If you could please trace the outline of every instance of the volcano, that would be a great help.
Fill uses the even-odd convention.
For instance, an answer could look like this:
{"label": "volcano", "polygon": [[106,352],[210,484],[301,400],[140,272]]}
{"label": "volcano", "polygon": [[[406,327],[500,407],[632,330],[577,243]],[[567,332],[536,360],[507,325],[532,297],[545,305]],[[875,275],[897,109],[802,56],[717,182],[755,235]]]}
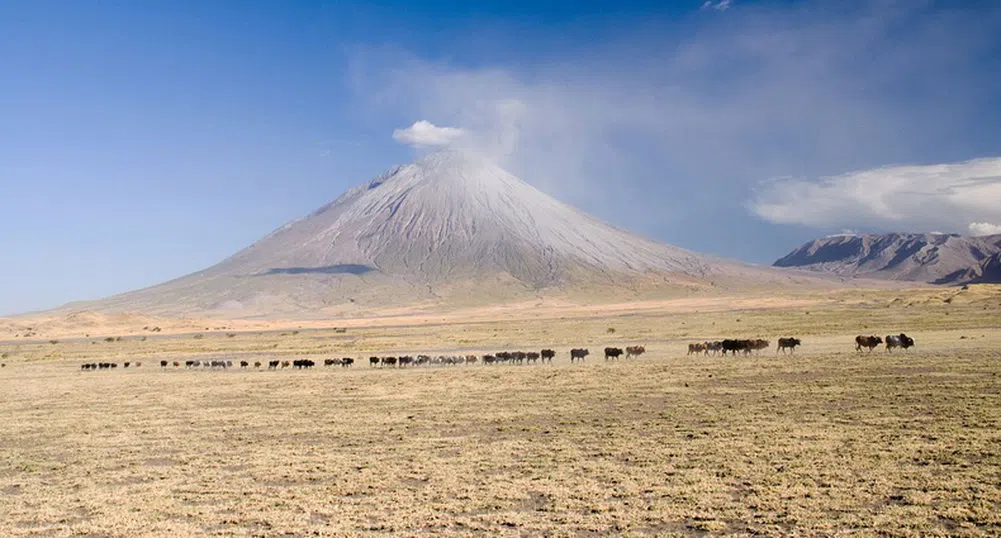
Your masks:
{"label": "volcano", "polygon": [[447,149],[393,169],[353,189],[304,218],[286,224],[254,244],[211,268],[160,285],[94,302],[70,306],[103,311],[135,311],[163,315],[207,314],[231,317],[359,312],[366,309],[422,305],[470,305],[509,302],[548,296],[606,297],[624,300],[767,283],[786,285],[811,277],[712,258],[638,236],[605,223],[551,197],[477,155]]}

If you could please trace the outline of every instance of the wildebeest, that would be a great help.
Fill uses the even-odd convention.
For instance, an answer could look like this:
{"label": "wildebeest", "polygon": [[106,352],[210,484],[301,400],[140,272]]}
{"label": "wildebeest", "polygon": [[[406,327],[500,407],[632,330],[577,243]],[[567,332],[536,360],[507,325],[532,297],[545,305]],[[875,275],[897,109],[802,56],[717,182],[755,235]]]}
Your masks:
{"label": "wildebeest", "polygon": [[324,362],[324,366],[328,367],[336,364],[340,364],[340,360],[336,359],[325,359]]}
{"label": "wildebeest", "polygon": [[342,367],[348,367],[352,366],[355,362],[353,358],[349,357],[344,357],[346,358],[342,358],[340,362]]}
{"label": "wildebeest", "polygon": [[160,363],[161,368],[166,368],[168,365],[168,361],[164,360],[161,360]]}
{"label": "wildebeest", "polygon": [[473,364],[477,363],[478,359],[479,358],[475,355],[466,355],[465,358],[465,362],[468,364]]}
{"label": "wildebeest", "polygon": [[572,364],[576,360],[584,361],[587,355],[589,355],[589,350],[585,348],[573,348],[570,353]]}
{"label": "wildebeest", "polygon": [[259,369],[261,367],[261,363],[260,361],[255,361],[254,366],[254,367]]}
{"label": "wildebeest", "polygon": [[246,368],[249,366],[249,362],[247,361],[240,361],[240,367],[245,369]]}
{"label": "wildebeest", "polygon": [[540,356],[541,355],[537,352],[530,352],[526,353],[526,358],[527,362],[532,363],[533,363],[537,362]]}
{"label": "wildebeest", "polygon": [[287,360],[281,362],[281,368],[287,368],[291,366],[291,362]]}
{"label": "wildebeest", "polygon": [[903,333],[898,334],[900,335],[888,335],[885,340],[887,352],[891,352],[892,348],[896,347],[900,347],[905,350],[914,345],[914,339]]}
{"label": "wildebeest", "polygon": [[801,340],[793,337],[786,338],[779,338],[776,354],[781,350],[784,354],[788,348],[792,354],[797,346],[801,345]]}
{"label": "wildebeest", "polygon": [[699,354],[705,352],[706,348],[704,343],[689,343],[688,346],[688,355]]}
{"label": "wildebeest", "polygon": [[604,354],[605,360],[612,359],[616,359],[623,354],[623,350],[619,348],[611,347],[605,347],[604,350]]}
{"label": "wildebeest", "polygon": [[626,349],[626,358],[638,357],[645,353],[645,346],[627,346]]}
{"label": "wildebeest", "polygon": [[714,356],[722,351],[722,341],[712,341],[710,342],[706,342],[702,345],[704,345],[704,355],[710,355],[710,354]]}
{"label": "wildebeest", "polygon": [[397,358],[395,357],[383,357],[381,360],[382,364],[385,365],[391,366],[395,366],[397,362]]}
{"label": "wildebeest", "polygon": [[855,338],[856,346],[856,350],[861,352],[863,348],[867,348],[870,352],[877,346],[882,343],[882,339],[878,336],[864,336],[860,335]]}
{"label": "wildebeest", "polygon": [[294,360],[292,363],[294,368],[299,369],[307,369],[312,367],[316,364],[314,361],[307,359],[302,359],[298,360]]}
{"label": "wildebeest", "polygon": [[173,364],[174,367],[176,368],[180,367],[180,362],[178,361],[174,361]]}
{"label": "wildebeest", "polygon": [[541,358],[543,362],[549,362],[551,363],[556,354],[554,350],[550,349],[543,349],[540,353]]}
{"label": "wildebeest", "polygon": [[493,355],[489,354],[486,354],[482,357],[484,365],[491,365],[495,363],[497,358]]}
{"label": "wildebeest", "polygon": [[369,358],[370,366],[375,366],[380,364],[380,360],[379,357],[373,356]]}
{"label": "wildebeest", "polygon": [[273,370],[278,368],[280,364],[280,360],[272,360],[268,362],[268,368],[269,370]]}

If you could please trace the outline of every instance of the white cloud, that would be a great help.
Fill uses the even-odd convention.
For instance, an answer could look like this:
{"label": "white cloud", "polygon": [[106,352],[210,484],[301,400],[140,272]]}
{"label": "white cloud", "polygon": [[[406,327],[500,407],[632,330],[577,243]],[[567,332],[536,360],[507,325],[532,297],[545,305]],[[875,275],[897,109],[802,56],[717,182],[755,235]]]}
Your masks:
{"label": "white cloud", "polygon": [[395,129],[392,134],[393,139],[401,143],[407,144],[418,148],[448,146],[458,140],[464,134],[462,129],[451,127],[439,127],[425,120],[420,120],[405,129]]}
{"label": "white cloud", "polygon": [[[857,2],[835,11],[810,3],[788,7],[742,3],[722,17],[700,17],[690,25],[655,22],[628,26],[628,32],[557,55],[543,49],[526,60],[484,65],[423,58],[393,48],[359,48],[351,54],[352,81],[368,122],[391,124],[423,117],[462,128],[464,135],[454,143],[475,147],[498,160],[505,168],[556,197],[623,226],[688,246],[720,252],[765,251],[750,242],[734,239],[733,228],[740,225],[745,236],[766,230],[766,224],[748,215],[743,205],[762,177],[820,177],[892,163],[971,158],[997,148],[991,131],[981,135],[986,116],[992,115],[1000,80],[973,59],[990,57],[1000,40],[995,32],[1001,11],[927,10],[919,3]],[[847,219],[830,230],[862,228],[866,223]]]}
{"label": "white cloud", "polygon": [[984,236],[1001,234],[1001,225],[987,222],[973,222],[969,224],[969,229],[972,236]]}
{"label": "white cloud", "polygon": [[923,231],[931,229],[943,229],[953,232],[992,230],[989,222],[1001,221],[1001,158],[985,158],[949,164],[885,167],[812,180],[802,179],[778,179],[760,185],[755,197],[749,204],[750,209],[761,218],[775,223],[804,225],[821,228],[855,226],[906,231]]}
{"label": "white cloud", "polygon": [[703,10],[713,9],[719,11],[724,11],[732,6],[732,0],[721,0],[714,2],[711,0],[706,0],[702,5]]}

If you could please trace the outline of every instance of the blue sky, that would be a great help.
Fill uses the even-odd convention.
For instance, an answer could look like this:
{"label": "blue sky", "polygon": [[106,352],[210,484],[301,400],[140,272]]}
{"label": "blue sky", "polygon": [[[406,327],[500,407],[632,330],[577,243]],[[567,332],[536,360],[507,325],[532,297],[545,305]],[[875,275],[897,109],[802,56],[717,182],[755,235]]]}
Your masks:
{"label": "blue sky", "polygon": [[99,2],[11,0],[0,8],[0,314],[44,308],[147,286],[209,266],[387,168],[424,152],[393,141],[392,132],[420,120],[461,130],[525,180],[614,224],[694,250],[766,264],[807,239],[842,230],[990,231],[1001,222],[999,186],[1001,146],[1001,9],[996,2],[595,2],[382,2]]}

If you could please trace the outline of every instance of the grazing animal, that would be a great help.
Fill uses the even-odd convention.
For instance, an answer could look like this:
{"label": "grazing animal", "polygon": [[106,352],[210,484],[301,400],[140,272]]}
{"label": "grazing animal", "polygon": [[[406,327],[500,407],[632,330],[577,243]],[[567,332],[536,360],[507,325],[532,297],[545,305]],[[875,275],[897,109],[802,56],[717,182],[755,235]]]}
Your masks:
{"label": "grazing animal", "polygon": [[688,355],[699,354],[705,352],[706,348],[705,344],[701,343],[689,343],[688,346]]}
{"label": "grazing animal", "polygon": [[335,364],[340,364],[340,361],[337,359],[325,359],[324,362],[324,366],[328,366],[327,367],[331,366]]}
{"label": "grazing animal", "polygon": [[611,347],[606,347],[604,350],[604,355],[606,362],[610,358],[617,359],[623,354],[623,350],[619,348]]}
{"label": "grazing animal", "polygon": [[247,361],[240,361],[240,367],[245,369],[246,368],[249,366],[249,362]]}
{"label": "grazing animal", "polygon": [[794,353],[795,348],[801,344],[801,340],[793,337],[789,337],[787,338],[779,338],[776,353],[777,354],[780,350],[784,353],[786,353],[786,349],[789,349],[791,353]]}
{"label": "grazing animal", "polygon": [[268,368],[269,370],[273,370],[278,368],[280,364],[280,360],[270,360],[268,364]]}
{"label": "grazing animal", "polygon": [[758,339],[754,339],[756,340],[751,340],[749,345],[749,349],[753,351],[760,351],[766,349],[770,347],[770,343],[768,340]]}
{"label": "grazing animal", "polygon": [[355,361],[354,359],[349,357],[344,357],[346,358],[342,358],[340,362],[342,367],[349,367],[353,365]]}
{"label": "grazing animal", "polygon": [[536,352],[530,352],[526,353],[526,360],[530,363],[536,363],[540,357],[540,353]]}
{"label": "grazing animal", "polygon": [[556,354],[555,350],[549,349],[543,349],[540,353],[541,358],[543,362],[547,362],[551,363]]}
{"label": "grazing animal", "polygon": [[891,352],[894,347],[899,347],[905,350],[914,345],[914,339],[903,333],[898,334],[900,335],[888,335],[885,340],[887,352]]}
{"label": "grazing animal", "polygon": [[483,361],[483,365],[491,365],[495,363],[497,359],[494,355],[486,354],[482,357]]}
{"label": "grazing animal", "polygon": [[638,357],[646,352],[644,346],[630,346],[626,348],[626,358]]}
{"label": "grazing animal", "polygon": [[168,361],[164,360],[161,360],[160,363],[161,368],[166,368],[168,365]]}
{"label": "grazing animal", "polygon": [[174,361],[173,364],[174,367],[176,368],[180,367],[180,362],[178,361]]}
{"label": "grazing animal", "polygon": [[587,355],[589,355],[589,350],[585,348],[573,348],[570,353],[571,357],[571,361],[572,363],[576,360],[584,361]]}
{"label": "grazing animal", "polygon": [[375,366],[380,364],[380,360],[379,357],[378,357],[373,356],[369,358],[370,366]]}
{"label": "grazing animal", "polygon": [[714,356],[721,352],[722,352],[722,341],[713,341],[711,342],[706,342],[702,345],[704,345],[704,355],[710,355],[710,354]]}
{"label": "grazing animal", "polygon": [[867,348],[869,352],[883,342],[880,336],[864,336],[860,335],[855,338],[857,352],[861,352],[863,348]]}
{"label": "grazing animal", "polygon": [[730,351],[732,355],[736,355],[737,351],[741,351],[745,354],[750,354],[752,341],[748,340],[724,339],[721,343],[721,348],[724,355],[729,351]]}
{"label": "grazing animal", "polygon": [[397,358],[395,357],[382,357],[381,361],[383,365],[394,366],[394,368],[397,362]]}
{"label": "grazing animal", "polygon": [[131,362],[124,362],[123,366],[124,368],[128,368],[130,366]]}
{"label": "grazing animal", "polygon": [[254,366],[254,367],[259,369],[261,367],[261,363],[260,361],[255,361]]}

